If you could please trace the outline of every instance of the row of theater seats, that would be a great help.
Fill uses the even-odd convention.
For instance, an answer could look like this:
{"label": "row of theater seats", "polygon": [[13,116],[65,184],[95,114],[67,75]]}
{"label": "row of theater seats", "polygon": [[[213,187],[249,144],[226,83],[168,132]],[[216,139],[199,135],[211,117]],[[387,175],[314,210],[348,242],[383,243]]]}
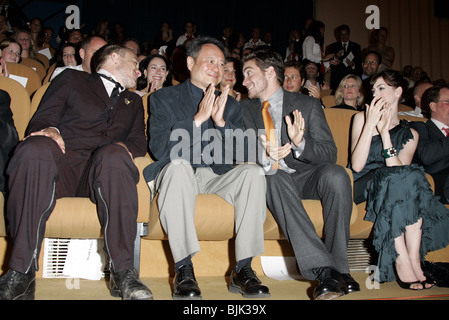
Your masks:
{"label": "row of theater seats", "polygon": [[[195,223],[202,250],[196,257],[196,272],[197,276],[206,275],[224,275],[232,264],[232,240],[235,236],[234,229],[234,208],[217,195],[200,194],[196,203]],[[138,185],[139,201],[139,209],[137,223],[139,232],[136,238],[135,265],[146,276],[166,276],[173,271],[173,263],[167,243],[167,237],[160,224],[157,203],[157,194],[154,202],[150,203],[150,193],[142,174],[142,170],[153,160],[148,156],[135,159],[141,175]],[[87,198],[63,198],[57,200],[56,207],[47,224],[45,238],[97,239],[102,237],[101,228],[97,217],[95,205]],[[23,137],[27,123],[36,109],[46,89],[48,84],[38,89],[31,99],[22,86],[10,79],[0,77],[0,87],[10,93],[12,100],[11,106],[19,136]],[[341,109],[325,108],[324,113],[328,122],[338,149],[338,156],[337,163],[345,167],[348,163],[350,132],[351,121],[355,111]],[[291,254],[291,249],[286,242],[285,237],[267,208],[267,219],[264,226],[265,236],[265,255],[282,255]],[[351,222],[351,239],[369,239],[372,229],[372,223],[363,220],[366,212],[364,203],[353,206]],[[321,201],[317,200],[305,200],[304,205],[319,235],[323,237],[323,222]],[[2,209],[0,213],[0,236],[6,236]],[[145,109],[147,109],[147,95],[143,99]],[[256,264],[255,272],[262,272]],[[219,262],[211,266],[211,260]],[[432,186],[434,181],[429,176]],[[141,255],[141,247],[145,254]],[[0,203],[5,200],[0,198]]]}

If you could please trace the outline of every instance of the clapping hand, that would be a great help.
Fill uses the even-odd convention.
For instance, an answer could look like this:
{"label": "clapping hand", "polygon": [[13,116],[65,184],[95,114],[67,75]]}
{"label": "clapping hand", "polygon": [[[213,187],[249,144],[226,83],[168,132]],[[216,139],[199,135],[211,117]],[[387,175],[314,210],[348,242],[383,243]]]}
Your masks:
{"label": "clapping hand", "polygon": [[287,129],[288,135],[290,139],[294,144],[295,146],[299,146],[302,143],[305,131],[305,121],[301,114],[298,110],[294,110],[296,111],[293,111],[293,123],[291,118],[288,114],[285,118],[286,123],[287,125]]}

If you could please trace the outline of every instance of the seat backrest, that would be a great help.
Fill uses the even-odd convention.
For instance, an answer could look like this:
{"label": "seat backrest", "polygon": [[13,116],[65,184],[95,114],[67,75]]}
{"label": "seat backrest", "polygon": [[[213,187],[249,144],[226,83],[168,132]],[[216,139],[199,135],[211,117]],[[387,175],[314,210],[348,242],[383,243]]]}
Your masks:
{"label": "seat backrest", "polygon": [[8,92],[11,98],[11,103],[10,107],[13,114],[13,118],[15,126],[19,136],[19,139],[23,139],[28,123],[30,119],[30,97],[28,93],[22,85],[18,82],[12,79],[4,77],[0,77],[0,88]]}
{"label": "seat backrest", "polygon": [[43,64],[46,71],[47,71],[50,65],[50,59],[46,56],[44,54],[38,53],[37,55],[37,59]]}
{"label": "seat backrest", "polygon": [[37,89],[41,88],[42,82],[42,81],[38,73],[31,68],[25,65],[21,64],[10,63],[6,63],[7,65],[8,72],[12,75],[23,77],[28,79],[27,82],[25,89],[28,91],[30,97]]}
{"label": "seat backrest", "polygon": [[53,73],[56,68],[57,63],[52,64],[49,68],[48,67],[47,73],[44,79],[43,80],[42,84],[44,85],[49,82]]}
{"label": "seat backrest", "polygon": [[145,131],[145,132],[148,139],[148,126],[149,108],[148,110],[149,105],[148,103],[149,97],[151,93],[148,93],[143,96],[142,95],[142,100],[144,108],[144,117],[146,130]]}
{"label": "seat backrest", "polygon": [[30,119],[33,116],[37,109],[40,103],[42,98],[50,84],[50,82],[47,83],[39,88],[33,95],[32,99],[31,100]]}
{"label": "seat backrest", "polygon": [[352,118],[357,111],[335,108],[325,108],[324,112],[335,142],[337,147],[337,164],[347,168],[349,161],[350,147]]}
{"label": "seat backrest", "polygon": [[37,72],[41,80],[42,81],[46,75],[46,73],[47,73],[45,68],[44,65],[36,60],[28,58],[22,58],[22,61],[19,63],[25,65],[31,68]]}
{"label": "seat backrest", "polygon": [[330,108],[336,105],[335,98],[335,96],[333,95],[327,95],[329,96],[325,96],[321,99],[323,104],[326,108]]}

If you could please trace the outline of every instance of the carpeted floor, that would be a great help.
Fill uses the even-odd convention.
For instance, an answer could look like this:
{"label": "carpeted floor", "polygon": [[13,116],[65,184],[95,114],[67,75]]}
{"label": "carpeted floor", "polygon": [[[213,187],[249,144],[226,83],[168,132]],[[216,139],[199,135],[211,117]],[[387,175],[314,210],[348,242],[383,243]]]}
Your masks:
{"label": "carpeted floor", "polygon": [[[106,280],[97,281],[65,279],[49,279],[37,278],[36,300],[120,300],[110,296]],[[380,284],[371,282],[366,273],[362,272],[351,273],[361,287],[361,291],[338,298],[338,300],[376,300],[380,299],[395,300],[449,300],[449,288],[443,288],[435,287],[428,290],[414,291],[401,289],[395,282]],[[263,300],[297,300],[310,301],[314,286],[311,282],[294,280],[280,281],[271,279],[265,276],[260,276],[261,281],[270,288],[271,298]],[[225,300],[229,301],[236,300],[250,301],[237,294],[228,292],[227,287],[229,279],[224,277],[198,277],[198,282],[202,291],[203,300]],[[156,300],[171,300],[172,284],[172,278],[143,278],[144,283],[150,288]]]}

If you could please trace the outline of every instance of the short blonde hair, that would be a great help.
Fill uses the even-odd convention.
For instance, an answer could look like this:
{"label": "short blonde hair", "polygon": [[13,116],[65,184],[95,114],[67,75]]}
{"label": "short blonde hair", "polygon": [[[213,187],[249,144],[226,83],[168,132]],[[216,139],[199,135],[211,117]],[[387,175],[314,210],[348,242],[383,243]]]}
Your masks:
{"label": "short blonde hair", "polygon": [[359,90],[359,94],[357,98],[357,104],[358,106],[362,106],[365,98],[362,89],[362,81],[360,77],[356,75],[352,74],[345,76],[341,81],[338,87],[335,92],[335,100],[337,105],[341,105],[344,101],[343,96],[343,89],[348,79],[352,79],[356,81]]}

